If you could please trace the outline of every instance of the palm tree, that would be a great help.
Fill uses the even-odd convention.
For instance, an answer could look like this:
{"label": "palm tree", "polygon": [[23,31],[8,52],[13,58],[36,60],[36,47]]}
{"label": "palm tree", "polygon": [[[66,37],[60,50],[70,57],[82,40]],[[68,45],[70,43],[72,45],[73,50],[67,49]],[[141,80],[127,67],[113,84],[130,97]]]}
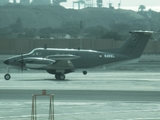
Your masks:
{"label": "palm tree", "polygon": [[147,8],[143,5],[140,5],[138,9],[138,11],[143,11]]}

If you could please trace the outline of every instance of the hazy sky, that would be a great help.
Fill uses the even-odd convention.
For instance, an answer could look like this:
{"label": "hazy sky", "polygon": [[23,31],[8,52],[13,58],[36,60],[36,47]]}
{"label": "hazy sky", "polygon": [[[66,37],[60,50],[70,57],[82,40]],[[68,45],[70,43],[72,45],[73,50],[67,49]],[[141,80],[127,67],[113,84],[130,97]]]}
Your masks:
{"label": "hazy sky", "polygon": [[[133,6],[134,7],[135,6],[136,7],[140,5],[145,5],[146,7],[149,6],[154,6],[158,7],[158,5],[160,10],[160,0],[121,0],[121,8],[122,7],[128,7]],[[66,3],[62,3],[60,4],[66,7],[71,7],[72,9],[73,1],[79,1],[77,0],[67,0],[67,2]],[[119,2],[120,2],[120,0],[111,0],[109,1],[114,4],[112,5],[115,7],[117,7]],[[103,0],[103,5],[104,7],[108,7],[109,0]],[[96,0],[92,0],[94,1],[95,4],[96,2]]]}
{"label": "hazy sky", "polygon": [[[124,9],[128,8],[133,7],[131,8],[136,10],[139,6],[140,5],[145,5],[146,7],[146,9],[150,9],[150,8],[157,11],[160,11],[160,0],[121,0],[121,8],[126,8]],[[108,5],[109,1],[110,1],[116,9],[118,6],[118,2],[119,4],[120,0],[101,0],[103,1],[103,7],[108,7]],[[73,1],[79,1],[77,0],[67,0],[67,2],[61,3],[61,5],[67,8],[73,8]],[[95,5],[93,6],[96,6],[96,1],[98,0],[93,0],[93,1]],[[79,7],[76,5],[75,5],[75,6]],[[9,0],[12,1],[14,0]],[[19,1],[21,0],[16,0]],[[29,0],[31,1],[33,0]]]}
{"label": "hazy sky", "polygon": [[[148,6],[160,6],[160,0],[121,0],[122,1],[121,2],[123,6],[138,6],[142,4]],[[114,7],[115,6],[120,2],[120,0],[107,0],[102,0],[105,7],[106,5],[107,7],[107,3],[109,3],[109,1],[112,3],[113,3]],[[69,7],[73,7],[72,6],[73,1],[79,1],[77,0],[67,0],[67,2],[62,4]],[[94,2],[95,4],[97,0],[93,0]],[[15,1],[19,1],[21,0],[17,0]],[[12,1],[14,0],[9,0]],[[29,0],[31,1],[33,0]]]}

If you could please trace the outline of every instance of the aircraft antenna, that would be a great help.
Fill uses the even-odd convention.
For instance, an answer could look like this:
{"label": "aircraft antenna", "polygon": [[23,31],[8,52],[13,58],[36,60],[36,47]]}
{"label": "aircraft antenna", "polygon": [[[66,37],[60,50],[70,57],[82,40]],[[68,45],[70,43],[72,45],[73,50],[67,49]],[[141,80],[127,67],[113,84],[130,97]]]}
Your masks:
{"label": "aircraft antenna", "polygon": [[47,49],[47,44],[44,44],[44,49]]}
{"label": "aircraft antenna", "polygon": [[82,47],[83,42],[82,44],[83,33],[83,28],[84,26],[83,21],[80,21],[80,45],[78,49],[79,51]]}

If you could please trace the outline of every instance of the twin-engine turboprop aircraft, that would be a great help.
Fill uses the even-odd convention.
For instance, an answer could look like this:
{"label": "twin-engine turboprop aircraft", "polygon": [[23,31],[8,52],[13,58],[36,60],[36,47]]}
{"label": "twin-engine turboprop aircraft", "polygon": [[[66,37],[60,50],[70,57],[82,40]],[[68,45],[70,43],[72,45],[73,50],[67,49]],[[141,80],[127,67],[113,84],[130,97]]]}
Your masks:
{"label": "twin-engine turboprop aircraft", "polygon": [[[65,74],[73,72],[79,69],[82,70],[83,74],[85,75],[87,74],[87,70],[91,68],[102,67],[107,65],[112,64],[131,62],[137,62],[142,54],[144,49],[146,46],[150,38],[153,33],[152,31],[133,31],[132,30],[131,35],[121,47],[117,49],[109,49],[97,51],[95,50],[72,49],[64,49],[44,48],[37,48],[33,50],[29,53],[12,57],[5,60],[4,63],[18,69],[25,69],[46,70],[49,74],[54,74],[56,79],[63,80],[65,79]],[[11,77],[9,73],[8,73],[3,77],[8,81]]]}

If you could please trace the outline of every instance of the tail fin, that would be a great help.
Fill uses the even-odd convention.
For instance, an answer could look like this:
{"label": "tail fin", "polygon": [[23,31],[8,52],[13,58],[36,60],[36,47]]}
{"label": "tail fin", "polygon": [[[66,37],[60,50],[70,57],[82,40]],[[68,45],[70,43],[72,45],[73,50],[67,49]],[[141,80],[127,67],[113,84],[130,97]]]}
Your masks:
{"label": "tail fin", "polygon": [[119,48],[119,52],[118,53],[129,56],[130,57],[135,58],[139,58],[142,54],[150,38],[153,33],[152,31],[131,31],[133,32],[129,32],[132,34],[123,45]]}

